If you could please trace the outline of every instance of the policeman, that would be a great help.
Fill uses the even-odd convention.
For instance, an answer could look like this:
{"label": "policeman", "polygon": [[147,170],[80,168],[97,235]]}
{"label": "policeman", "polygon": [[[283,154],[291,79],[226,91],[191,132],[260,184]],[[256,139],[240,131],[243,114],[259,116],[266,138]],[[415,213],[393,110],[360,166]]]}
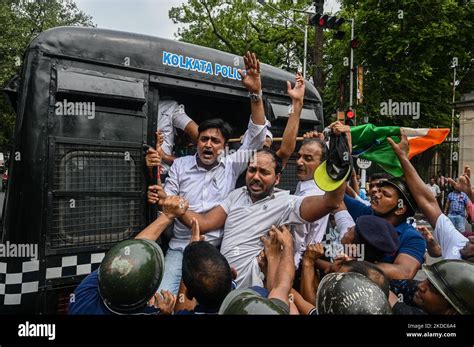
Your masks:
{"label": "policeman", "polygon": [[317,313],[321,315],[388,315],[392,313],[388,300],[386,296],[377,284],[365,276],[361,274],[353,272],[345,273],[332,273],[325,276],[320,283],[317,293]]}
{"label": "policeman", "polygon": [[441,315],[456,314],[474,314],[474,274],[474,264],[464,260],[443,260],[431,265],[424,265],[423,269],[427,275],[427,279],[423,281],[391,281],[390,285],[392,292],[390,298],[390,302],[393,308],[394,314],[401,314],[405,315],[410,314],[437,314]]}
{"label": "policeman", "polygon": [[156,292],[161,282],[164,271],[164,257],[162,251],[155,241],[171,222],[186,211],[188,204],[184,199],[176,196],[168,196],[163,203],[163,211],[157,219],[137,235],[135,239],[125,240],[111,248],[104,257],[98,269],[94,271],[82,281],[70,298],[69,314],[98,315],[123,314],[172,314],[175,302],[175,298],[170,291],[162,291],[161,295]]}

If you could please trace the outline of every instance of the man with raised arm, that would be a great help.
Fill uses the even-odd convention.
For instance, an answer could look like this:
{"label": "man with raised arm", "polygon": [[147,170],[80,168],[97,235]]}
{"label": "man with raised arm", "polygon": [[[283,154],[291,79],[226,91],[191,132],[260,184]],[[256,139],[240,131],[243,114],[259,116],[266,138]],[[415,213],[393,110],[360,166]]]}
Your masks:
{"label": "man with raised arm", "polygon": [[[430,224],[434,229],[433,234],[441,249],[443,259],[462,259],[474,262],[474,237],[467,238],[457,231],[455,227],[448,217],[442,213],[436,199],[428,187],[424,183],[407,157],[408,145],[407,135],[402,132],[401,140],[398,144],[389,138],[388,140],[400,161],[408,187],[418,206]],[[470,183],[470,168],[466,166],[463,174],[458,181],[449,180],[458,190],[467,194],[470,199],[474,198],[473,190]]]}
{"label": "man with raised arm", "polygon": [[[187,200],[194,211],[201,212],[206,212],[219,205],[235,187],[236,179],[246,168],[252,151],[262,147],[265,139],[266,121],[262,97],[260,71],[260,64],[255,55],[248,52],[244,57],[246,73],[240,70],[239,72],[242,77],[242,83],[250,93],[251,117],[248,130],[250,142],[231,155],[223,156],[225,145],[231,134],[230,125],[220,119],[212,119],[202,122],[198,127],[197,154],[175,159],[170,169],[164,187],[164,192],[168,195],[180,195]],[[188,244],[191,237],[191,229],[179,221],[175,221],[172,238],[165,259],[166,271],[160,289],[171,290],[175,295],[178,291],[181,279],[183,251]],[[222,234],[222,227],[215,227],[205,235],[205,240],[216,246],[220,245]],[[155,203],[164,195],[161,186],[150,186],[148,194],[148,202]]]}
{"label": "man with raised arm", "polygon": [[257,256],[264,247],[261,239],[273,225],[278,226],[285,224],[299,224],[310,223],[324,216],[337,208],[342,199],[345,188],[345,183],[335,190],[320,196],[297,197],[275,187],[279,183],[282,165],[281,160],[274,152],[267,150],[259,150],[250,161],[246,176],[246,186],[236,189],[218,206],[205,213],[199,213],[188,211],[181,219],[185,225],[191,226],[193,216],[198,220],[202,235],[217,228],[224,228],[224,234],[220,252],[226,257],[231,267],[237,270],[237,283],[238,287],[244,288],[256,285],[263,286],[262,275],[257,260]]}

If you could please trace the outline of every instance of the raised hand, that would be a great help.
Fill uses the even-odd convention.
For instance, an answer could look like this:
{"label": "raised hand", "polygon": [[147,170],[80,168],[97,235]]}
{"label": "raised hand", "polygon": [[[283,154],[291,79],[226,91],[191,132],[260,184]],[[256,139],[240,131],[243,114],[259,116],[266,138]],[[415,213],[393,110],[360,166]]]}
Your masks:
{"label": "raised hand", "polygon": [[256,57],[255,53],[247,52],[243,57],[246,73],[245,73],[240,69],[237,70],[241,77],[242,83],[250,93],[260,93],[261,89],[260,64],[259,60]]}
{"label": "raised hand", "polygon": [[298,101],[302,103],[303,103],[305,91],[305,87],[304,80],[301,74],[297,72],[295,79],[295,85],[292,89],[290,81],[287,81],[287,92],[290,97],[293,101]]}
{"label": "raised hand", "polygon": [[318,138],[324,141],[324,134],[317,131],[307,131],[303,136],[304,139],[314,138]]}
{"label": "raised hand", "polygon": [[398,144],[394,142],[391,138],[387,137],[387,141],[391,146],[394,151],[398,157],[407,157],[408,155],[409,148],[409,144],[407,136],[403,129],[400,129],[400,134],[401,140]]}
{"label": "raised hand", "polygon": [[329,127],[331,128],[333,133],[336,135],[341,135],[342,133],[349,134],[350,134],[350,126],[346,125],[339,121],[334,121],[336,122],[331,123]]}
{"label": "raised hand", "polygon": [[462,174],[456,182],[452,178],[448,178],[448,183],[452,185],[453,187],[454,188],[467,194],[470,199],[474,196],[472,190],[472,188],[470,180],[471,172],[470,173],[470,168],[467,164],[464,168],[464,171],[463,176]]}

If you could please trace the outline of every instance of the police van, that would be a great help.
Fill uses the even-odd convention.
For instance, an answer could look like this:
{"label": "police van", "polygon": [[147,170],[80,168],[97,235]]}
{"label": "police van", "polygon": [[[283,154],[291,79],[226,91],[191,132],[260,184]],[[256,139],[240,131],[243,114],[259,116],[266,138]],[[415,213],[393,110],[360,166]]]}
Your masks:
{"label": "police van", "polygon": [[[146,193],[149,177],[145,166],[143,144],[154,145],[158,118],[158,102],[163,98],[173,98],[186,107],[186,113],[198,123],[208,118],[221,117],[231,124],[237,138],[246,130],[250,113],[248,93],[241,83],[237,68],[244,68],[242,57],[191,44],[137,34],[93,28],[61,27],[44,31],[32,41],[26,50],[21,75],[13,79],[4,89],[16,112],[14,143],[9,162],[9,178],[2,216],[0,251],[0,313],[66,314],[71,294],[79,282],[99,265],[106,251],[120,241],[133,237],[156,217],[156,212],[147,206]],[[281,135],[287,120],[290,100],[286,93],[286,80],[294,81],[294,74],[263,64],[261,73],[266,112],[276,136]],[[323,128],[321,99],[315,87],[306,81],[306,91],[299,132]],[[295,188],[295,164],[292,160],[280,186],[287,189]]]}

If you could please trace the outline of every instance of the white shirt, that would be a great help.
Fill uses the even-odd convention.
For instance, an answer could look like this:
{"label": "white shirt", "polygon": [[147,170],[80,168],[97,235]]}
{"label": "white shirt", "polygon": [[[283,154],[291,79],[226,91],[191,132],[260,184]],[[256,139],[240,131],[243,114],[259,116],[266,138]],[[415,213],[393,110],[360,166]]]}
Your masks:
{"label": "white shirt", "polygon": [[[196,156],[187,156],[176,159],[170,169],[168,178],[166,180],[164,188],[165,192],[169,195],[179,195],[185,198],[189,203],[189,209],[199,213],[204,213],[217,206],[234,190],[237,178],[246,168],[254,150],[258,149],[262,147],[265,139],[265,125],[257,125],[250,121],[249,126],[249,136],[251,140],[247,144],[247,146],[241,146],[239,150],[229,155],[221,157],[218,165],[208,171],[197,164]],[[182,250],[188,245],[191,235],[191,230],[176,219],[174,225],[173,236],[170,242],[169,247],[174,250]],[[219,245],[222,237],[222,229],[218,229],[205,234],[205,240],[217,246]]]}
{"label": "white shirt", "polygon": [[230,266],[235,268],[237,272],[236,284],[238,288],[247,288],[251,286],[263,286],[263,276],[258,265],[257,256],[264,247],[260,238],[268,233],[272,225],[279,226],[286,224],[301,224],[309,223],[300,217],[300,205],[304,198],[291,195],[286,191],[275,188],[272,195],[253,203],[245,186],[235,190],[222,202],[221,206],[227,214],[221,248],[221,252],[226,258]]}
{"label": "white shirt", "polygon": [[437,197],[441,192],[439,186],[435,184],[431,185],[432,184],[427,184],[428,187],[434,196]]}
{"label": "white shirt", "polygon": [[[173,100],[160,100],[159,107],[158,123],[157,128],[161,131],[164,136],[164,141],[161,147],[164,152],[169,155],[173,154],[174,140],[176,131],[174,127],[184,130],[187,125],[192,121],[185,112],[184,105],[179,104]],[[164,174],[169,170],[170,166],[164,162],[161,163]]]}
{"label": "white shirt", "polygon": [[[313,222],[302,225],[296,225],[292,227],[293,237],[294,235],[295,267],[298,268],[304,252],[309,244],[321,242],[325,234],[329,218],[329,214]],[[321,196],[326,193],[316,185],[313,179],[305,181],[299,181],[295,191],[295,196],[309,196],[314,195]]]}
{"label": "white shirt", "polygon": [[442,259],[461,259],[460,250],[470,241],[465,237],[455,228],[453,224],[447,216],[442,213],[438,218],[436,224],[433,234],[434,238],[439,244],[441,248],[442,252]]}

